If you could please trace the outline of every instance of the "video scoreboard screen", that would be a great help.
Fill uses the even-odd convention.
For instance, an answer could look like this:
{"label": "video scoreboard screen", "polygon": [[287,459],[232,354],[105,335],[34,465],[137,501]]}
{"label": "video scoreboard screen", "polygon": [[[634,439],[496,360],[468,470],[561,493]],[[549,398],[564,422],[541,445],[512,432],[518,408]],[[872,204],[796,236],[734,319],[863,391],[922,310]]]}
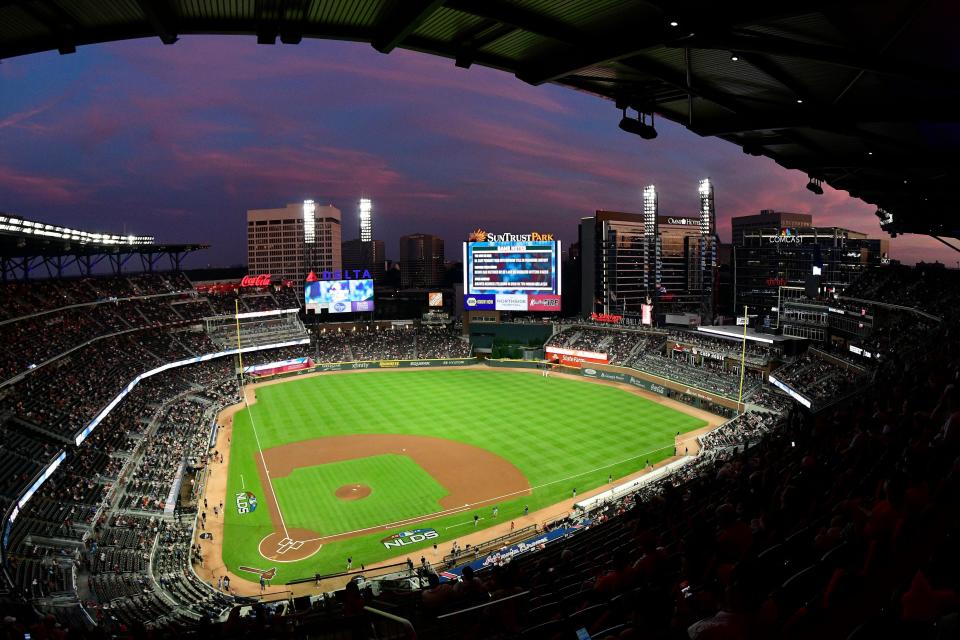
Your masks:
{"label": "video scoreboard screen", "polygon": [[560,241],[552,241],[486,242],[469,242],[464,244],[464,310],[490,310],[559,312],[561,290]]}
{"label": "video scoreboard screen", "polygon": [[324,309],[331,313],[361,312],[374,311],[374,288],[372,279],[359,279],[357,280],[324,280],[307,282],[305,286],[305,310],[317,312]]}

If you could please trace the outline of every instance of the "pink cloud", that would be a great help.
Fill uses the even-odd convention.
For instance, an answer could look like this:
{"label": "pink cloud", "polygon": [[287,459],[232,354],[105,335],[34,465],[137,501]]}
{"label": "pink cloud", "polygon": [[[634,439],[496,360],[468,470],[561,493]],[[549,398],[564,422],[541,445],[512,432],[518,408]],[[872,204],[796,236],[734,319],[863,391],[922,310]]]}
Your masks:
{"label": "pink cloud", "polygon": [[42,204],[68,204],[83,196],[86,192],[77,181],[69,178],[30,174],[0,164],[0,191],[15,194],[20,198]]}
{"label": "pink cloud", "polygon": [[[137,64],[148,71],[181,83],[186,75],[226,84],[244,83],[259,84],[266,78],[303,79],[305,87],[322,86],[324,76],[335,73],[387,84],[392,100],[401,95],[425,101],[431,97],[426,91],[446,90],[465,95],[478,95],[523,104],[552,113],[568,113],[569,107],[551,95],[554,88],[540,88],[526,85],[505,72],[481,67],[464,70],[454,68],[453,61],[423,53],[399,50],[387,56],[376,53],[368,44],[347,42],[334,44],[306,40],[296,47],[264,47],[232,38],[185,38],[172,47],[143,46],[140,42],[112,45],[123,51],[123,60]],[[203,66],[197,66],[197,60],[203,60]]]}

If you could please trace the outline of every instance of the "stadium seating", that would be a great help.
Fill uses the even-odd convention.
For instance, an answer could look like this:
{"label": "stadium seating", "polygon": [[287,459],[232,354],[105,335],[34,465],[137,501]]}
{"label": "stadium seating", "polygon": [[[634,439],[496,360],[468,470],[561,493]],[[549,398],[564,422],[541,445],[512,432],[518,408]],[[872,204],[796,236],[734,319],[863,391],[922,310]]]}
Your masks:
{"label": "stadium seating", "polygon": [[[0,493],[6,507],[47,460],[63,449],[70,454],[14,520],[6,547],[6,571],[13,594],[56,618],[30,622],[31,611],[20,609],[21,621],[4,621],[3,633],[55,638],[54,622],[85,634],[79,602],[99,625],[98,637],[161,637],[195,627],[220,637],[296,637],[350,637],[381,624],[364,603],[411,621],[421,638],[567,638],[583,627],[595,638],[933,638],[955,633],[960,606],[960,524],[956,496],[960,494],[960,352],[957,321],[940,303],[958,296],[953,276],[898,268],[869,274],[851,288],[861,299],[873,294],[885,304],[919,307],[942,320],[892,310],[875,332],[883,357],[867,378],[850,379],[848,364],[811,351],[780,368],[780,376],[827,407],[815,413],[804,411],[769,386],[754,387],[749,402],[766,408],[741,415],[701,438],[702,452],[693,461],[630,494],[550,524],[585,525],[570,536],[459,581],[441,583],[435,575],[424,591],[363,593],[354,585],[334,605],[286,618],[284,627],[256,605],[253,619],[241,623],[227,614],[237,601],[198,580],[190,567],[190,525],[163,513],[177,464],[203,458],[210,415],[238,397],[232,361],[215,360],[163,373],[143,381],[77,449],[68,438],[100,406],[95,401],[111,395],[131,371],[126,361],[162,362],[212,346],[204,335],[159,328],[104,339],[61,359],[54,376],[38,370],[0,392]],[[248,355],[253,364],[300,354],[331,361],[465,354],[465,343],[443,330],[413,329],[326,332],[311,346]],[[584,349],[600,344],[621,363],[633,359],[678,377],[693,367],[666,357],[667,335],[572,326],[555,334],[550,343]],[[98,292],[154,286],[130,279],[124,284],[100,284]],[[40,305],[38,295],[23,292],[24,305]],[[724,372],[701,371],[700,378],[711,381]],[[46,283],[44,296],[61,290]]]}

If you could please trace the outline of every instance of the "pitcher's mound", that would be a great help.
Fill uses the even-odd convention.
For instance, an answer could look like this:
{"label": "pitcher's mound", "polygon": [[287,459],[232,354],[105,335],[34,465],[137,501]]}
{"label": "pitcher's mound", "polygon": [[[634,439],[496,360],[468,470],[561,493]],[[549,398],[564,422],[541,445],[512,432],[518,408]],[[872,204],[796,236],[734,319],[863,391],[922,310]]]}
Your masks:
{"label": "pitcher's mound", "polygon": [[353,484],[339,487],[335,492],[335,497],[345,500],[356,500],[364,498],[370,495],[371,491],[370,487],[360,484]]}

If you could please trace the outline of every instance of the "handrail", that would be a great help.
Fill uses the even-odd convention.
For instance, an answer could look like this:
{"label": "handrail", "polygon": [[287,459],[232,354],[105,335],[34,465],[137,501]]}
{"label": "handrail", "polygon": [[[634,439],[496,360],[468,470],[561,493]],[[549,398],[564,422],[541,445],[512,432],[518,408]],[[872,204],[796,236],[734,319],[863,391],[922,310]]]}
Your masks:
{"label": "handrail", "polygon": [[521,592],[505,596],[501,598],[476,605],[445,614],[439,615],[435,618],[439,621],[449,619],[459,615],[501,604],[505,602],[527,596],[531,593],[528,589]]}
{"label": "handrail", "polygon": [[364,607],[364,611],[397,623],[401,625],[406,633],[406,638],[409,640],[416,640],[418,636],[416,630],[411,622],[407,619],[388,612],[382,611],[368,605]]}

